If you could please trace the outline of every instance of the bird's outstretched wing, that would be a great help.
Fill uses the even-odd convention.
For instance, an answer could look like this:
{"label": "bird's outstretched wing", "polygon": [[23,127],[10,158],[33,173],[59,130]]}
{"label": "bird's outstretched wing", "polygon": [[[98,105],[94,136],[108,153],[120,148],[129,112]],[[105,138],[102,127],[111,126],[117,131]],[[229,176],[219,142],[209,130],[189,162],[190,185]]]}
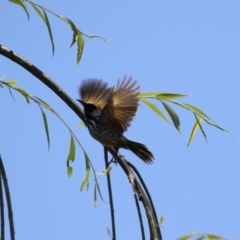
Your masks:
{"label": "bird's outstretched wing", "polygon": [[126,75],[121,81],[119,80],[116,88],[109,99],[107,104],[103,109],[101,114],[99,120],[103,122],[107,122],[111,123],[116,132],[120,135],[129,127],[132,120],[136,113],[138,105],[138,100],[137,96],[139,93],[140,86],[136,84],[138,83],[132,80],[132,77],[127,78]]}
{"label": "bird's outstretched wing", "polygon": [[91,103],[98,107],[101,111],[107,103],[109,99],[111,96],[111,88],[108,88],[107,83],[99,79],[88,79],[82,81],[79,91],[82,99],[85,103]]}

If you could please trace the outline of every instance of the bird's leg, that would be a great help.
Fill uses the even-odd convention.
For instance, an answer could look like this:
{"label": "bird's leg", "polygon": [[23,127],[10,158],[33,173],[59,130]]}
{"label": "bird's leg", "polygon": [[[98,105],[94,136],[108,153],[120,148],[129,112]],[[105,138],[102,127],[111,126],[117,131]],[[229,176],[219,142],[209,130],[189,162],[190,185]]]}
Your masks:
{"label": "bird's leg", "polygon": [[115,156],[113,156],[111,160],[109,162],[110,165],[112,162],[116,164],[117,164],[117,162],[116,158],[118,154],[121,156],[119,157],[123,157],[124,156],[120,154],[119,154],[118,150],[120,148],[116,147],[114,148],[115,152]]}
{"label": "bird's leg", "polygon": [[116,164],[117,164],[117,160],[116,159],[118,152],[119,148],[117,147],[114,148],[115,152],[115,156],[112,157],[112,158],[109,162],[110,165],[112,162]]}

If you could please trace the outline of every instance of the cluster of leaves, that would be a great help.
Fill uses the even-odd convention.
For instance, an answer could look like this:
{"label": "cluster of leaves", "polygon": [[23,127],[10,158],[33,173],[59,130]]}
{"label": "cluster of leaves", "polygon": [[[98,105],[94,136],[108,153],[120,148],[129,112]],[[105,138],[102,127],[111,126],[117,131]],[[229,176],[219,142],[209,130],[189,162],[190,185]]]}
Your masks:
{"label": "cluster of leaves", "polygon": [[196,133],[199,128],[205,139],[207,142],[207,137],[205,133],[201,123],[203,119],[207,124],[208,124],[218,128],[219,129],[226,132],[229,132],[218,125],[201,110],[198,108],[194,106],[187,103],[183,103],[177,102],[174,100],[181,98],[189,96],[185,94],[170,93],[166,92],[149,92],[147,93],[141,93],[138,97],[149,107],[159,115],[166,121],[170,123],[169,119],[167,117],[156,105],[145,99],[149,98],[150,99],[155,99],[161,102],[165,109],[169,115],[176,129],[180,132],[180,120],[178,116],[171,106],[170,108],[170,106],[165,102],[169,102],[171,103],[179,106],[190,111],[193,114],[196,121],[192,129],[188,142],[187,147],[191,144],[194,139]]}
{"label": "cluster of leaves", "polygon": [[226,239],[220,236],[214,235],[215,234],[203,233],[205,234],[201,233],[191,233],[187,234],[177,239],[178,240],[226,240]]}
{"label": "cluster of leaves", "polygon": [[49,19],[47,13],[49,13],[60,19],[65,22],[70,26],[73,33],[72,41],[70,45],[71,48],[74,44],[77,44],[77,64],[79,64],[82,56],[84,44],[84,37],[93,38],[97,37],[102,39],[106,41],[106,39],[105,39],[100,36],[96,35],[92,35],[86,34],[80,31],[73,22],[73,21],[66,17],[60,16],[62,15],[57,14],[43,6],[40,5],[32,1],[28,0],[8,0],[13,3],[14,3],[23,8],[25,12],[27,15],[28,19],[30,18],[29,11],[26,4],[28,2],[41,18],[46,25],[48,30],[49,35],[52,47],[52,54],[54,55],[55,48],[52,31]]}

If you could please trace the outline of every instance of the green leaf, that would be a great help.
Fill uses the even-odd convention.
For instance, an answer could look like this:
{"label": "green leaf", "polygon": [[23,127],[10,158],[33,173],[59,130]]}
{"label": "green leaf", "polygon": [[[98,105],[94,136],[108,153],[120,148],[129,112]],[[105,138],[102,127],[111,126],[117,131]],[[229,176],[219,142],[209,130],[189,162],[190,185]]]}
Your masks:
{"label": "green leaf", "polygon": [[226,238],[223,238],[223,237],[211,234],[207,234],[206,236],[208,237],[208,240],[226,240]]}
{"label": "green leaf", "polygon": [[158,107],[151,102],[148,101],[144,99],[141,99],[144,103],[157,113],[165,120],[169,123],[170,123],[168,119]]}
{"label": "green leaf", "polygon": [[33,96],[41,105],[48,109],[52,111],[53,109],[52,110],[51,106],[41,99],[35,96]]}
{"label": "green leaf", "polygon": [[17,80],[11,80],[7,82],[5,82],[8,86],[12,86],[16,84],[17,82]]}
{"label": "green leaf", "polygon": [[14,97],[10,87],[8,87],[10,94],[14,101],[16,101]]}
{"label": "green leaf", "polygon": [[72,41],[70,45],[71,48],[77,41],[77,64],[79,64],[81,59],[82,54],[84,45],[84,39],[82,34],[71,20],[67,18],[64,18],[66,22],[70,25],[73,32],[73,36]]}
{"label": "green leaf", "polygon": [[99,175],[106,175],[110,173],[112,169],[110,165],[109,164],[108,168],[100,173],[96,173]]}
{"label": "green leaf", "polygon": [[52,46],[52,52],[54,56],[55,45],[54,47],[54,44],[53,37],[51,28],[49,20],[47,15],[44,9],[42,7],[43,14],[40,10],[39,7],[34,4],[35,3],[30,3],[31,5],[39,15],[42,19],[46,25],[47,27],[51,42]]}
{"label": "green leaf", "polygon": [[206,119],[203,120],[207,122],[207,124],[208,124],[213,126],[223,131],[231,134],[228,130],[224,129],[215,123]]}
{"label": "green leaf", "polygon": [[73,162],[75,159],[75,145],[74,140],[72,135],[71,134],[70,146],[68,155],[67,160],[67,167],[68,177],[71,177],[72,175],[72,166],[71,168],[69,164],[71,160]]}
{"label": "green leaf", "polygon": [[196,236],[196,233],[190,233],[188,234],[187,234],[183,236],[178,238],[177,240],[187,240],[194,236]]}
{"label": "green leaf", "polygon": [[164,93],[160,93],[154,96],[154,98],[165,100],[173,100],[179,98],[187,97],[189,95],[183,94],[178,94],[168,93],[162,92]]}
{"label": "green leaf", "polygon": [[10,0],[8,1],[16,4],[22,7],[27,15],[29,21],[29,16],[30,18],[28,11],[28,10],[25,4],[25,1],[21,0]]}
{"label": "green leaf", "polygon": [[165,217],[161,216],[159,222],[159,226],[161,227],[162,226],[164,221],[165,221]]}
{"label": "green leaf", "polygon": [[77,45],[78,46],[77,51],[77,64],[79,65],[82,55],[84,46],[84,38],[82,34],[82,32],[81,34],[79,30],[78,32]]}
{"label": "green leaf", "polygon": [[208,145],[207,137],[204,130],[203,129],[203,128],[200,121],[199,122],[198,118],[196,114],[194,114],[196,121],[198,121],[201,132],[203,135]]}
{"label": "green leaf", "polygon": [[82,191],[88,183],[90,174],[90,161],[88,156],[84,150],[85,161],[86,165],[86,171],[84,179],[81,185],[80,190]]}
{"label": "green leaf", "polygon": [[154,97],[159,94],[163,93],[165,92],[145,92],[147,93],[142,93],[138,94],[138,98],[145,98],[150,97]]}
{"label": "green leaf", "polygon": [[48,143],[48,151],[50,148],[50,138],[49,134],[48,123],[47,118],[45,113],[42,109],[40,106],[40,108],[42,113],[44,124],[46,134]]}
{"label": "green leaf", "polygon": [[203,119],[200,115],[196,120],[196,121],[192,129],[189,140],[187,146],[188,147],[190,145],[194,138],[198,128],[199,128],[201,122],[202,122]]}
{"label": "green leaf", "polygon": [[52,46],[52,52],[54,56],[54,54],[55,48],[53,38],[52,32],[49,20],[47,15],[44,9],[43,10],[46,21],[45,23],[46,23],[50,38]]}
{"label": "green leaf", "polygon": [[181,105],[187,109],[201,116],[206,119],[208,119],[212,121],[206,114],[199,109],[189,104],[185,103],[180,103],[180,105]]}
{"label": "green leaf", "polygon": [[94,205],[96,208],[97,204],[97,182],[95,182],[94,191]]}
{"label": "green leaf", "polygon": [[30,95],[24,90],[20,88],[16,87],[14,87],[14,89],[21,93],[24,98],[25,96],[25,98],[28,104],[29,102],[30,104],[30,98],[29,100]]}
{"label": "green leaf", "polygon": [[69,152],[67,159],[68,162],[71,161],[73,162],[75,159],[75,144],[73,136],[71,135],[70,145]]}
{"label": "green leaf", "polygon": [[71,166],[69,166],[68,165],[67,170],[68,177],[71,177],[73,172],[73,170]]}
{"label": "green leaf", "polygon": [[83,126],[84,124],[84,122],[82,120],[77,126],[77,128],[79,128]]}
{"label": "green leaf", "polygon": [[162,101],[161,101],[163,105],[167,111],[171,118],[173,122],[176,129],[180,132],[180,121],[177,114],[176,113],[169,105]]}

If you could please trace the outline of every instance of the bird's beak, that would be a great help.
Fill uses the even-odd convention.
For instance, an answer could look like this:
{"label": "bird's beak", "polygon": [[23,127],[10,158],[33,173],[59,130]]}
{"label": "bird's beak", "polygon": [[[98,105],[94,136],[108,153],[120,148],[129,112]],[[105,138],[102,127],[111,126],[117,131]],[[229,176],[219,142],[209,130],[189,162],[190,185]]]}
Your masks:
{"label": "bird's beak", "polygon": [[76,100],[78,101],[84,106],[85,106],[85,102],[79,99]]}

